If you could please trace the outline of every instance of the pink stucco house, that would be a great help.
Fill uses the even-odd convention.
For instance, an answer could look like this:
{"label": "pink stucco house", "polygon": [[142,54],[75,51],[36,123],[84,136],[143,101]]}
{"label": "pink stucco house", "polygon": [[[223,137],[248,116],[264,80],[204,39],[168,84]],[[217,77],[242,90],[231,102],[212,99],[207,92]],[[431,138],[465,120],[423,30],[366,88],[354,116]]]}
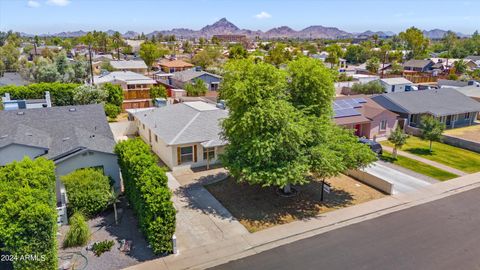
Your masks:
{"label": "pink stucco house", "polygon": [[337,97],[334,102],[334,120],[336,124],[355,131],[356,136],[371,139],[384,137],[388,137],[393,130],[397,127],[398,123],[397,119],[398,115],[384,108],[374,101],[365,95],[355,95],[353,96],[349,96]]}

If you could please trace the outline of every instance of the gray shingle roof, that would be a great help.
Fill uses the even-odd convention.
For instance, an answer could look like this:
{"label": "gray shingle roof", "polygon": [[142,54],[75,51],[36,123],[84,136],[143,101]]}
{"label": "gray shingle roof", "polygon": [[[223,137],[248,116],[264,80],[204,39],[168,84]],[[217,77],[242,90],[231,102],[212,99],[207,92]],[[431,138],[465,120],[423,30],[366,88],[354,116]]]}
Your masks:
{"label": "gray shingle roof", "polygon": [[476,86],[472,85],[474,86],[469,86],[461,87],[457,89],[456,90],[469,97],[478,98],[480,98],[480,87]]}
{"label": "gray shingle roof", "polygon": [[443,79],[439,79],[437,82],[437,83],[440,87],[449,86],[459,87],[463,87],[468,85],[468,82],[466,81],[448,80]]}
{"label": "gray shingle roof", "polygon": [[[95,104],[93,105],[69,106],[47,108],[7,111],[0,111],[0,148],[13,144],[19,144],[48,149],[47,157],[54,160],[70,152],[81,149],[87,149],[101,152],[112,153],[115,143],[113,136],[105,116],[103,105]],[[69,110],[75,108],[75,112]],[[23,112],[22,116],[17,112]]]}
{"label": "gray shingle roof", "polygon": [[20,74],[16,72],[5,72],[0,78],[0,86],[13,85],[21,86],[23,85],[27,85],[30,83],[29,82],[22,78]]}
{"label": "gray shingle roof", "polygon": [[132,60],[124,61],[126,60],[122,60],[118,61],[110,61],[110,63],[114,69],[147,69],[147,66],[143,60]]}
{"label": "gray shingle roof", "polygon": [[424,68],[425,67],[431,63],[434,63],[430,60],[419,60],[413,59],[404,63],[403,66],[406,67]]}
{"label": "gray shingle roof", "polygon": [[480,111],[480,103],[468,97],[454,89],[446,88],[435,90],[427,90],[404,92],[385,94],[373,97],[372,99],[384,107],[395,112],[413,114],[429,113],[436,116],[440,116],[465,113],[470,112],[476,112]]}
{"label": "gray shingle roof", "polygon": [[150,129],[167,145],[173,145],[193,143],[206,143],[210,146],[227,144],[220,137],[221,128],[220,125],[220,120],[228,116],[228,111],[217,108],[213,105],[198,101],[196,102],[187,102],[175,104],[147,111],[135,113],[135,117],[139,119],[144,125]]}
{"label": "gray shingle roof", "polygon": [[480,60],[480,56],[476,55],[471,55],[464,58],[467,59],[474,61],[478,61]]}
{"label": "gray shingle roof", "polygon": [[173,78],[179,81],[183,82],[187,82],[206,74],[217,78],[221,79],[221,76],[207,72],[203,71],[197,71],[194,69],[190,69],[182,71],[173,73]]}

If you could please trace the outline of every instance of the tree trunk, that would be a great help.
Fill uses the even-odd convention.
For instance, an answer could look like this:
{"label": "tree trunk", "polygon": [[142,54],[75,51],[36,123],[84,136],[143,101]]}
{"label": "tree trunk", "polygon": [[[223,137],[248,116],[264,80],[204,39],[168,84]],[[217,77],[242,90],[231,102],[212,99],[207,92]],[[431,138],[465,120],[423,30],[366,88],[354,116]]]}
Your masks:
{"label": "tree trunk", "polygon": [[285,185],[283,189],[283,192],[286,194],[290,194],[291,192],[291,184],[289,183]]}
{"label": "tree trunk", "polygon": [[429,148],[430,152],[432,152],[432,142],[430,139],[430,143]]}
{"label": "tree trunk", "polygon": [[397,157],[397,149],[395,146],[393,149],[392,155],[395,160]]}

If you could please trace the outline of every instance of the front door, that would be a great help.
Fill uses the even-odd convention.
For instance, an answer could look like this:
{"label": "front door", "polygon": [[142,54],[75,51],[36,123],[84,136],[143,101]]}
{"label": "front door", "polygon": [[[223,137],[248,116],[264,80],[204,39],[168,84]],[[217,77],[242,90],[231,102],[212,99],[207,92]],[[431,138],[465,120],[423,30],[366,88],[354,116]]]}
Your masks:
{"label": "front door", "polygon": [[446,117],[446,125],[449,126],[451,125],[452,116],[450,115]]}
{"label": "front door", "polygon": [[356,124],[354,127],[355,131],[355,135],[358,136],[360,136],[361,132],[361,126],[360,124]]}

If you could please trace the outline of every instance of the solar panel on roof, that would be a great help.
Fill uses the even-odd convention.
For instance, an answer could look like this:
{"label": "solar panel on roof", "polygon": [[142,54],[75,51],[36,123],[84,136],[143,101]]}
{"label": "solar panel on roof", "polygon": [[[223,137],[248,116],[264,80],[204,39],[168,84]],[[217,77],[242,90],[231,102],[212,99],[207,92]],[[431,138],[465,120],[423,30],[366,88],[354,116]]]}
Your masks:
{"label": "solar panel on roof", "polygon": [[349,109],[344,109],[334,110],[335,118],[337,118],[353,116],[361,115],[358,111],[352,108],[347,108]]}

